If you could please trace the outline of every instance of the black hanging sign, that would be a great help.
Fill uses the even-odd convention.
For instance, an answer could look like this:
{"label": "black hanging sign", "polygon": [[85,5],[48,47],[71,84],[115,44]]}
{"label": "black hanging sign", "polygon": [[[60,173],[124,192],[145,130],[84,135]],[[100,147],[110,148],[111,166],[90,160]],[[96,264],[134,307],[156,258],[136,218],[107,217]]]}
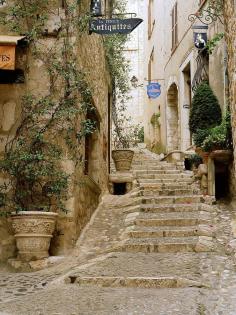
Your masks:
{"label": "black hanging sign", "polygon": [[135,18],[123,19],[114,18],[112,19],[92,19],[90,22],[90,30],[91,34],[92,32],[103,35],[108,35],[120,33],[121,34],[129,34],[143,22],[143,20],[139,18]]}

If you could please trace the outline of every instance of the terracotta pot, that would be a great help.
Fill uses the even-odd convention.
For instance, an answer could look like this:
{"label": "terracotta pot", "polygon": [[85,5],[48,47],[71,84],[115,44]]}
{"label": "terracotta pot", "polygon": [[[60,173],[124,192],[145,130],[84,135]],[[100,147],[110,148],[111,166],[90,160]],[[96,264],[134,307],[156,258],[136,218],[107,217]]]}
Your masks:
{"label": "terracotta pot", "polygon": [[233,154],[234,153],[230,150],[215,150],[211,152],[210,157],[215,160],[215,161],[224,163],[228,163],[232,160]]}
{"label": "terracotta pot", "polygon": [[53,232],[54,232],[57,214],[52,212],[26,211],[24,211],[17,214],[12,215],[12,225],[14,230],[18,252],[18,258],[25,261],[37,260],[45,258],[49,256],[49,253],[48,253]]}
{"label": "terracotta pot", "polygon": [[210,154],[211,153],[203,151],[201,148],[197,147],[195,150],[195,151],[202,159],[204,164],[207,164],[208,163],[208,159]]}
{"label": "terracotta pot", "polygon": [[112,153],[112,157],[114,161],[115,165],[117,171],[129,171],[131,168],[132,160],[134,155],[134,151],[130,150],[113,150]]}

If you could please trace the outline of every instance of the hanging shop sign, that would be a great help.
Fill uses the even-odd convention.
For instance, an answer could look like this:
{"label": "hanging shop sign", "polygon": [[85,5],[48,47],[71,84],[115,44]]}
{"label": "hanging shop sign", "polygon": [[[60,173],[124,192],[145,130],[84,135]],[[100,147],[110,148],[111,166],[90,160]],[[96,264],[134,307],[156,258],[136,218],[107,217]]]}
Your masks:
{"label": "hanging shop sign", "polygon": [[113,19],[92,19],[90,22],[90,32],[91,32],[103,35],[109,35],[118,33],[121,34],[127,34],[131,33],[134,29],[138,27],[138,25],[142,23],[144,21],[143,20],[139,18],[119,19],[111,18]]}
{"label": "hanging shop sign", "polygon": [[194,32],[194,44],[197,49],[202,49],[206,47],[207,41],[207,33],[200,33]]}
{"label": "hanging shop sign", "polygon": [[7,70],[15,70],[15,52],[16,46],[14,46],[16,45],[8,46],[2,45],[4,46],[0,46],[0,69]]}
{"label": "hanging shop sign", "polygon": [[93,16],[101,16],[102,14],[102,9],[101,0],[92,0],[91,3],[91,12]]}
{"label": "hanging shop sign", "polygon": [[161,85],[159,83],[155,82],[150,82],[147,86],[147,93],[148,97],[154,99],[158,98],[161,94]]}

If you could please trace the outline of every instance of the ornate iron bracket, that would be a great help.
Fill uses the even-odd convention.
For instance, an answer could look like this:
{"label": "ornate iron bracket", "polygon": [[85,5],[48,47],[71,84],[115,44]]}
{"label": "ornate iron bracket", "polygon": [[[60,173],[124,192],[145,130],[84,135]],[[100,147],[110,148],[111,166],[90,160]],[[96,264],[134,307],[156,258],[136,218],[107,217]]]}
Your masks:
{"label": "ornate iron bracket", "polygon": [[197,19],[206,25],[209,25],[219,20],[222,25],[223,23],[222,18],[220,12],[222,12],[222,5],[220,1],[218,2],[213,4],[209,4],[209,6],[205,9],[201,9],[197,12],[195,14],[191,14],[188,16],[188,20],[191,22],[193,22],[197,20]]}

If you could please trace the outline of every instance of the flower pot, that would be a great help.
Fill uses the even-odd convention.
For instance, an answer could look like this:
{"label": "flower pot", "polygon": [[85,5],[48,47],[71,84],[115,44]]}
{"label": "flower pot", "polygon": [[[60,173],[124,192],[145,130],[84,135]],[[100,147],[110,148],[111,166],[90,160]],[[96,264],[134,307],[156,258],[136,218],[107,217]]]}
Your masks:
{"label": "flower pot", "polygon": [[208,163],[208,159],[210,154],[211,153],[203,151],[201,148],[197,147],[195,150],[195,151],[202,159],[204,164],[207,164]]}
{"label": "flower pot", "polygon": [[24,261],[39,260],[48,257],[50,253],[48,253],[53,232],[54,232],[57,215],[56,213],[50,212],[27,211],[23,211],[18,213],[11,216],[12,220],[12,224],[15,235],[16,240],[16,244],[18,251],[18,258]]}
{"label": "flower pot", "polygon": [[112,157],[114,161],[116,169],[116,171],[129,171],[131,168],[132,160],[134,155],[134,151],[130,150],[113,150],[112,153]]}

